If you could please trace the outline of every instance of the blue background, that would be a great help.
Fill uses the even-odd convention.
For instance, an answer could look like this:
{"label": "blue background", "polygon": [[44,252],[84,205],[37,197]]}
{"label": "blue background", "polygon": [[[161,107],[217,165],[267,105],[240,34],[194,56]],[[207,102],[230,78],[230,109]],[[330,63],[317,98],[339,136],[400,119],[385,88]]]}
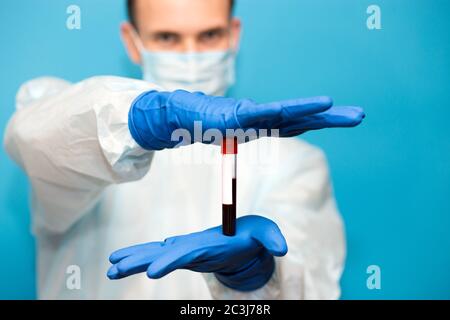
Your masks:
{"label": "blue background", "polygon": [[[446,0],[370,0],[263,0],[240,0],[236,12],[244,21],[244,34],[238,70],[238,83],[232,93],[239,97],[250,97],[263,101],[303,96],[331,95],[337,104],[359,104],[364,107],[368,116],[362,126],[353,130],[333,130],[307,134],[304,138],[322,147],[328,155],[336,194],[346,225],[348,241],[348,260],[342,281],[343,299],[414,298],[450,298],[450,124],[450,40],[450,2]],[[53,75],[76,81],[98,74],[109,74],[139,77],[139,68],[129,63],[119,37],[118,25],[126,17],[122,0],[58,0],[16,0],[2,2],[0,13],[1,46],[0,55],[0,131],[4,131],[7,121],[14,111],[14,96],[21,83],[31,78],[43,75]],[[0,154],[0,298],[36,298],[35,285],[34,241],[29,231],[28,188],[26,177],[2,150]],[[69,31],[66,27],[66,8],[71,4],[80,5],[82,12],[82,31]],[[382,30],[371,31],[366,28],[366,8],[374,2],[382,9]],[[380,265],[382,274],[382,290],[368,290],[366,286],[366,268],[373,264]]]}

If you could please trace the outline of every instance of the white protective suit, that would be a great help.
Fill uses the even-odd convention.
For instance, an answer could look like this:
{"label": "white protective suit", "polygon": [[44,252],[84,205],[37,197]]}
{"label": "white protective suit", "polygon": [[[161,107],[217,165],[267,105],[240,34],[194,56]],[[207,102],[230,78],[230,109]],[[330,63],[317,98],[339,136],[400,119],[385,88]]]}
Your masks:
{"label": "white protective suit", "polygon": [[[156,87],[142,81],[115,77],[95,77],[73,85],[60,79],[50,78],[35,79],[22,86],[17,97],[17,110],[8,125],[4,140],[9,155],[26,171],[32,186],[32,216],[33,232],[37,240],[38,297],[43,299],[334,299],[340,296],[339,282],[343,267],[345,248],[342,222],[337,212],[324,155],[320,150],[296,138],[283,139],[265,138],[239,146],[238,165],[238,215],[255,214],[266,216],[278,224],[288,243],[289,251],[285,257],[276,258],[276,270],[270,281],[260,289],[245,293],[230,289],[218,282],[212,274],[202,274],[185,270],[178,270],[159,280],[148,279],[144,273],[116,281],[109,280],[106,275],[109,265],[108,256],[115,250],[131,245],[198,231],[221,224],[221,155],[218,146],[198,144],[171,150],[149,152],[138,146],[128,131],[127,116],[132,101],[141,93]],[[72,265],[80,268],[81,285],[79,289],[67,284],[74,276]],[[255,162],[254,151],[260,152]]]}

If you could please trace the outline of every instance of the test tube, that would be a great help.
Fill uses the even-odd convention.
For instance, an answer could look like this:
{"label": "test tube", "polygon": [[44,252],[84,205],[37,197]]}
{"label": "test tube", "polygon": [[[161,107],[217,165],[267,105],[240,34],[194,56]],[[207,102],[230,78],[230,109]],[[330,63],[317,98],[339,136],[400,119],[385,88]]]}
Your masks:
{"label": "test tube", "polygon": [[224,138],[222,142],[222,215],[222,231],[225,236],[234,236],[236,231],[236,180],[237,158],[237,138]]}

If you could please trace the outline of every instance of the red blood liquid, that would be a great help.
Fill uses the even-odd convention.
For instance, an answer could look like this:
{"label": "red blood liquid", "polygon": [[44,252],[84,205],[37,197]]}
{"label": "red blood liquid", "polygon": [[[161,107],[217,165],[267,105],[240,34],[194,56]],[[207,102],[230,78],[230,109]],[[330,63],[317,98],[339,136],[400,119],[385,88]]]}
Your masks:
{"label": "red blood liquid", "polygon": [[236,179],[232,179],[232,200],[233,204],[229,205],[230,204],[222,204],[222,230],[224,235],[229,236],[234,236],[236,232]]}

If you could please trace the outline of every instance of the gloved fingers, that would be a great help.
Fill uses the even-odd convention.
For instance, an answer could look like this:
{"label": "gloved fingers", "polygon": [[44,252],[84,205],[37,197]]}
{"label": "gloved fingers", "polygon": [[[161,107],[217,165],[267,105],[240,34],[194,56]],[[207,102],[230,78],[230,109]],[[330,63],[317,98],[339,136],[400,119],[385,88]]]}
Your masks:
{"label": "gloved fingers", "polygon": [[181,246],[168,251],[159,257],[148,267],[147,272],[147,276],[153,279],[157,279],[161,278],[177,269],[181,269],[186,267],[198,258],[198,256],[205,252],[202,250],[196,250],[190,247],[186,246]]}
{"label": "gloved fingers", "polygon": [[282,233],[277,224],[269,219],[263,217],[257,216],[248,216],[251,217],[255,217],[256,219],[253,227],[251,231],[251,237],[257,242],[265,248],[271,254],[275,256],[283,256],[287,253],[288,249],[286,241]]}
{"label": "gloved fingers", "polygon": [[280,129],[279,133],[281,137],[290,137],[298,135],[310,130],[316,130],[325,128],[344,127],[353,127],[358,125],[361,123],[365,116],[362,108],[358,107],[333,107],[325,112],[304,117],[300,122]]}
{"label": "gloved fingers", "polygon": [[143,251],[153,250],[162,247],[164,244],[164,242],[151,242],[149,243],[141,244],[128,247],[120,249],[114,252],[110,255],[109,260],[112,264],[116,264],[117,263],[121,260],[127,257]]}
{"label": "gloved fingers", "polygon": [[357,106],[348,106],[344,107],[334,107],[327,111],[320,114],[314,115],[322,121],[328,125],[328,127],[353,127],[359,125],[365,117],[365,114],[362,108]]}
{"label": "gloved fingers", "polygon": [[117,280],[125,277],[126,276],[121,276],[120,272],[118,270],[116,265],[112,265],[109,269],[107,273],[107,277],[111,280]]}
{"label": "gloved fingers", "polygon": [[324,112],[330,108],[333,103],[331,98],[323,96],[310,98],[289,100],[264,104],[257,104],[250,100],[240,100],[236,110],[236,116],[237,120],[243,129],[247,129],[251,128],[256,129],[272,129],[276,128],[280,129],[296,120],[308,115]]}
{"label": "gloved fingers", "polygon": [[145,272],[150,264],[160,255],[162,254],[162,250],[158,250],[154,251],[145,251],[139,254],[132,255],[122,259],[119,263],[115,264],[115,266],[119,274],[122,278],[139,273]]}
{"label": "gloved fingers", "polygon": [[[130,275],[125,274],[121,274],[117,267],[117,264],[115,264],[110,267],[107,273],[107,277],[111,280],[120,280],[120,279],[128,277]],[[146,270],[144,268],[144,270],[142,272]]]}

